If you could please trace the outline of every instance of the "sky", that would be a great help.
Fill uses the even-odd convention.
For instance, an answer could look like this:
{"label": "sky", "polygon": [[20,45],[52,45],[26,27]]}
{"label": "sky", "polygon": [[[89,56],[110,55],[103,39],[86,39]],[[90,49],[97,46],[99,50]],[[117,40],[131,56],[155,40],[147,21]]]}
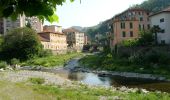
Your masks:
{"label": "sky", "polygon": [[[113,17],[115,15],[120,13],[125,10],[131,6],[135,4],[139,4],[143,2],[145,0],[81,0],[81,4],[79,0],[76,0],[72,3],[71,4],[69,0],[66,0],[68,1],[61,6],[58,6],[57,9],[56,14],[58,15],[59,19],[59,23],[52,23],[52,25],[59,25],[64,27],[62,28],[67,28],[73,26],[78,26],[87,27],[96,25],[101,22]],[[44,25],[50,25],[50,23],[46,22],[45,21]]]}

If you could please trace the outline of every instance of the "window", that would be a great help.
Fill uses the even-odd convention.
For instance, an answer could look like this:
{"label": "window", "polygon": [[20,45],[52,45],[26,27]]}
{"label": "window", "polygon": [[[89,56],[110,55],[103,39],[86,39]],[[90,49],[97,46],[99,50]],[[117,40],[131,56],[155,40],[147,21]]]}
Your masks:
{"label": "window", "polygon": [[149,25],[148,23],[147,28],[150,29],[150,24]]}
{"label": "window", "polygon": [[162,28],[161,33],[165,33],[165,29],[163,29]]}
{"label": "window", "polygon": [[141,30],[141,25],[139,23],[139,30]]}
{"label": "window", "polygon": [[143,21],[143,17],[140,17],[140,21]]}
{"label": "window", "polygon": [[130,37],[133,37],[133,31],[130,31]]}
{"label": "window", "polygon": [[165,40],[161,40],[161,44],[165,44],[166,43]]}
{"label": "window", "polygon": [[130,29],[134,28],[133,27],[133,23],[131,21],[130,23]]}
{"label": "window", "polygon": [[161,20],[160,18],[160,23],[164,22],[164,18],[162,18]]}
{"label": "window", "polygon": [[143,30],[145,30],[145,27],[143,23]]}
{"label": "window", "polygon": [[121,23],[121,29],[125,29],[125,23]]}
{"label": "window", "polygon": [[126,32],[124,30],[122,33],[122,37],[126,37]]}
{"label": "window", "polygon": [[141,15],[141,12],[138,12],[139,15]]}

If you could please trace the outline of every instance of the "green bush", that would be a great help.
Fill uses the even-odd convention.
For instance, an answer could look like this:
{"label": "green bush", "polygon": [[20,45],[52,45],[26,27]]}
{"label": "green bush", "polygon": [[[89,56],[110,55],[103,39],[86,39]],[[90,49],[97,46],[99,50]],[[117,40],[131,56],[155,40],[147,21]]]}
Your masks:
{"label": "green bush", "polygon": [[26,60],[30,58],[34,58],[33,57],[38,55],[42,50],[42,46],[37,34],[36,33],[35,31],[29,28],[19,28],[12,30],[7,33],[3,38],[3,43],[2,41],[0,56],[1,54],[1,59],[5,60],[9,60],[14,58],[22,60]]}
{"label": "green bush", "polygon": [[34,84],[43,84],[45,81],[45,79],[43,78],[29,78],[29,81]]}
{"label": "green bush", "polygon": [[39,55],[39,57],[43,57],[52,56],[53,55],[51,50],[42,50]]}
{"label": "green bush", "polygon": [[20,60],[19,60],[15,58],[14,58],[12,59],[11,59],[10,63],[11,65],[15,65],[20,63]]}
{"label": "green bush", "polygon": [[130,39],[122,41],[121,45],[125,46],[126,47],[130,47],[139,45],[138,44],[138,39]]}
{"label": "green bush", "polygon": [[4,68],[4,70],[7,66],[7,63],[3,61],[0,61],[0,68]]}
{"label": "green bush", "polygon": [[147,49],[140,50],[140,51],[130,57],[129,58],[130,62],[135,63],[133,64],[148,65],[156,65],[154,64],[163,65],[170,64],[170,53],[168,52],[166,52],[159,50],[151,48],[147,48]]}

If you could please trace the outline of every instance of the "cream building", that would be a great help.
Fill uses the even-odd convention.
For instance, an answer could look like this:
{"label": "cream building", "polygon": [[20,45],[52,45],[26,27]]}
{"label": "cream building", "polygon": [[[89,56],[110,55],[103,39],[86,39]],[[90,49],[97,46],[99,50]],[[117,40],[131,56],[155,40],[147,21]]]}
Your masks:
{"label": "cream building", "polygon": [[57,32],[62,33],[62,26],[52,25],[48,26],[46,25],[43,27],[43,31],[46,32]]}
{"label": "cream building", "polygon": [[53,50],[51,51],[55,54],[62,54],[67,52],[67,46],[66,37],[63,33],[51,32],[40,32],[42,33],[38,33],[40,39],[44,49],[46,49]]}
{"label": "cream building", "polygon": [[157,13],[151,15],[150,18],[151,24],[152,26],[157,25],[162,29],[162,32],[161,32],[157,34],[157,39],[159,40],[157,40],[159,44],[170,44],[170,7],[167,8]]}
{"label": "cream building", "polygon": [[78,51],[82,51],[85,41],[85,34],[73,28],[68,28],[70,29],[66,29],[62,31],[67,35],[67,43],[69,48],[72,48]]}

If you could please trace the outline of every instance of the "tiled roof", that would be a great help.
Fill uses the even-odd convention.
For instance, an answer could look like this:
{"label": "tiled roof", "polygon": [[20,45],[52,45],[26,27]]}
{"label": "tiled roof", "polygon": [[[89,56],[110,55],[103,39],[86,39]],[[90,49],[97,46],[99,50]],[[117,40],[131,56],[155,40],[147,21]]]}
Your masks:
{"label": "tiled roof", "polygon": [[46,33],[42,34],[44,33],[38,33],[39,39],[42,41],[46,42],[50,42],[50,39],[48,35],[50,35],[48,33],[44,34]]}
{"label": "tiled roof", "polygon": [[169,11],[170,13],[170,6],[166,8],[162,11]]}
{"label": "tiled roof", "polygon": [[53,34],[64,35],[63,33],[53,32],[40,32],[39,34],[38,32],[39,39],[42,41],[46,42],[50,42],[50,38],[49,34]]}
{"label": "tiled roof", "polygon": [[166,12],[170,13],[170,6],[161,11],[153,14],[151,16],[150,14],[150,18],[152,16],[154,16],[158,14]]}
{"label": "tiled roof", "polygon": [[134,11],[141,11],[150,12],[146,10],[141,8],[130,8],[126,10],[121,13],[120,13],[114,16],[116,17],[120,16],[125,13],[131,11],[129,12]]}

